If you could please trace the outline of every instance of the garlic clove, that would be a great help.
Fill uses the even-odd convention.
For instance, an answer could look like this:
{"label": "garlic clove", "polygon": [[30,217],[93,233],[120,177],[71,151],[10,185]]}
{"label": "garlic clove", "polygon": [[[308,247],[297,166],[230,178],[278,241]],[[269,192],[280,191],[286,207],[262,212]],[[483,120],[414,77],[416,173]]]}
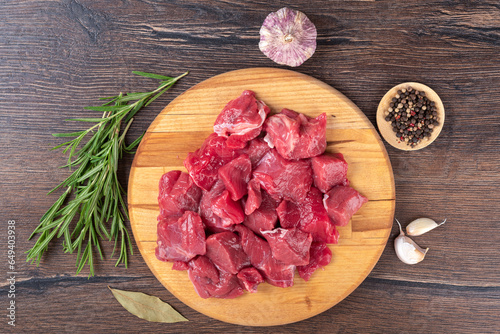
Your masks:
{"label": "garlic clove", "polygon": [[446,218],[442,223],[438,224],[433,220],[429,218],[418,218],[410,223],[406,228],[406,231],[408,235],[413,236],[419,236],[439,226],[443,225],[446,221]]}
{"label": "garlic clove", "polygon": [[421,262],[424,258],[429,248],[423,249],[419,246],[411,239],[405,236],[399,236],[395,241],[395,245],[396,253],[399,259],[403,262],[407,264],[415,264]]}
{"label": "garlic clove", "polygon": [[400,235],[395,239],[394,244],[396,254],[401,261],[407,264],[415,264],[421,262],[424,258],[429,249],[430,248],[423,249],[419,246],[411,239],[405,235],[398,220],[396,219],[399,226],[400,231]]}
{"label": "garlic clove", "polygon": [[283,65],[294,67],[301,65],[314,54],[316,47],[317,30],[314,24],[309,20],[305,14],[299,11],[284,7],[276,12],[272,12],[266,17],[260,30],[260,37],[259,48],[265,55],[277,63]]}

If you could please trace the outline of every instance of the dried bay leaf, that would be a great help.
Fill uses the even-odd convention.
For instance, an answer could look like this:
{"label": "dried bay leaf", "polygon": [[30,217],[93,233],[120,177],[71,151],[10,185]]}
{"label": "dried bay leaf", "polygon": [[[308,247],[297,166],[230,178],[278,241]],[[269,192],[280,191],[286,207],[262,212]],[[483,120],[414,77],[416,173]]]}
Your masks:
{"label": "dried bay leaf", "polygon": [[140,318],[153,322],[158,322],[171,323],[189,321],[168,304],[162,301],[157,297],[144,294],[144,293],[115,289],[108,287],[116,299],[127,311]]}

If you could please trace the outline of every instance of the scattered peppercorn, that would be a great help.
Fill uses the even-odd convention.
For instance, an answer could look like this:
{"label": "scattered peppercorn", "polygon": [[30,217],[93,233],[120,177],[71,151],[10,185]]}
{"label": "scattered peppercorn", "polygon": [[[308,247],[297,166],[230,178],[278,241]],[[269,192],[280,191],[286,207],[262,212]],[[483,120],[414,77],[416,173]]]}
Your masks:
{"label": "scattered peppercorn", "polygon": [[390,106],[385,113],[385,120],[391,124],[396,137],[402,142],[406,142],[409,146],[413,147],[417,145],[425,138],[428,140],[433,130],[438,124],[437,109],[434,101],[430,101],[426,96],[424,91],[414,90],[411,86],[404,89],[398,90],[396,95],[391,100]]}

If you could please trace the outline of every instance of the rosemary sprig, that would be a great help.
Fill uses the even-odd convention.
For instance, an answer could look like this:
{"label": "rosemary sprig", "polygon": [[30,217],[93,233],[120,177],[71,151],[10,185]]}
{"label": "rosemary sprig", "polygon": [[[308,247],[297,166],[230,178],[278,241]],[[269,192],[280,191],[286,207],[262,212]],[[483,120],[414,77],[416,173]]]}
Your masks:
{"label": "rosemary sprig", "polygon": [[[115,265],[122,263],[127,267],[128,249],[132,255],[132,247],[129,233],[124,223],[124,219],[129,218],[127,209],[123,196],[125,192],[117,177],[118,164],[123,152],[130,153],[140,143],[142,135],[127,147],[124,139],[136,113],[142,108],[147,106],[170,88],[188,72],[174,78],[150,73],[133,71],[134,74],[160,80],[159,87],[150,92],[121,94],[101,99],[106,101],[103,105],[86,107],[86,109],[103,113],[101,118],[77,118],[67,120],[96,123],[84,131],[52,134],[56,137],[75,137],[71,140],[58,145],[52,149],[64,148],[63,153],[69,152],[67,164],[61,167],[75,168],[69,177],[49,192],[49,194],[61,187],[65,188],[64,192],[41,218],[38,226],[33,232],[29,239],[38,233],[38,238],[33,246],[27,253],[27,260],[38,265],[50,242],[55,238],[64,237],[63,252],[72,253],[77,250],[76,273],[80,273],[87,263],[89,267],[89,277],[94,275],[94,252],[98,252],[101,260],[104,258],[100,243],[102,239],[114,240],[113,255],[117,248],[119,256]],[[79,148],[84,138],[90,136],[87,142]],[[122,124],[126,125],[122,131]]]}

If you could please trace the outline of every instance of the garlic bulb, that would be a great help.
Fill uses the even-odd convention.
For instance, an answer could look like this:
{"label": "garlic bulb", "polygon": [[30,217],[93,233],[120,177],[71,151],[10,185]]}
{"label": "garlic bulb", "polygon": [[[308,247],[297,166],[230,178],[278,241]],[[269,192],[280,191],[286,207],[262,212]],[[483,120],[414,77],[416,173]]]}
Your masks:
{"label": "garlic bulb", "polygon": [[419,236],[439,226],[443,225],[446,221],[446,219],[438,225],[434,220],[427,218],[418,218],[410,223],[406,228],[406,231],[408,235],[413,236]]}
{"label": "garlic bulb", "polygon": [[407,264],[415,264],[421,262],[424,258],[429,248],[423,249],[419,246],[411,239],[405,235],[402,229],[401,225],[396,218],[396,222],[398,223],[400,231],[400,235],[395,239],[394,244],[396,254],[401,261]]}
{"label": "garlic bulb", "polygon": [[277,63],[294,67],[301,65],[314,54],[316,47],[316,41],[317,33],[315,25],[310,21],[304,13],[286,7],[269,14],[264,21],[260,31],[260,37],[259,48],[265,55]]}

